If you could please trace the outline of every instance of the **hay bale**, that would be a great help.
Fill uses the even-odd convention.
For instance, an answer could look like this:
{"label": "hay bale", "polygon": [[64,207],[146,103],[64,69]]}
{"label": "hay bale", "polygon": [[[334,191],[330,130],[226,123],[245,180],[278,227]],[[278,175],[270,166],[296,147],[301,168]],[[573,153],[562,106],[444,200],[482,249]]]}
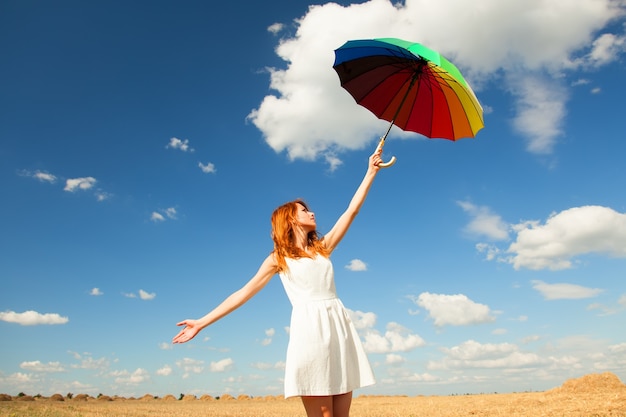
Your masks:
{"label": "hay bale", "polygon": [[252,398],[248,395],[243,394],[239,395],[238,394],[237,400],[249,400]]}
{"label": "hay bale", "polygon": [[193,401],[197,400],[197,397],[195,395],[191,394],[187,394],[183,396],[182,401]]}
{"label": "hay bale", "polygon": [[214,397],[207,394],[205,394],[200,397],[201,402],[202,401],[214,401],[215,399]]}
{"label": "hay bale", "polygon": [[52,401],[65,401],[65,399],[62,395],[57,393],[58,394],[53,394],[49,399]]}
{"label": "hay bale", "polygon": [[109,396],[105,395],[101,395],[96,399],[99,401],[113,401],[113,399]]}
{"label": "hay bale", "polygon": [[33,401],[35,400],[33,396],[27,395],[23,395],[15,398],[16,401]]}
{"label": "hay bale", "polygon": [[10,395],[6,394],[2,393],[4,394],[0,394],[0,401],[12,401],[12,397]]}
{"label": "hay bale", "polygon": [[163,396],[163,401],[175,401],[177,400],[175,396],[171,394],[170,394]]}
{"label": "hay bale", "polygon": [[87,401],[89,397],[87,394],[80,394],[73,396],[72,401]]}
{"label": "hay bale", "polygon": [[589,374],[579,378],[567,380],[562,386],[549,391],[550,393],[573,394],[590,394],[611,392],[618,391],[626,391],[626,385],[623,384],[616,375],[610,372],[606,372],[601,374]]}
{"label": "hay bale", "polygon": [[276,397],[272,395],[268,395],[262,398],[264,399],[262,400],[267,401],[276,401]]}
{"label": "hay bale", "polygon": [[150,394],[146,394],[139,399],[142,401],[149,401],[154,400],[154,396]]}
{"label": "hay bale", "polygon": [[232,395],[228,394],[223,394],[220,398],[220,400],[233,400],[235,399]]}

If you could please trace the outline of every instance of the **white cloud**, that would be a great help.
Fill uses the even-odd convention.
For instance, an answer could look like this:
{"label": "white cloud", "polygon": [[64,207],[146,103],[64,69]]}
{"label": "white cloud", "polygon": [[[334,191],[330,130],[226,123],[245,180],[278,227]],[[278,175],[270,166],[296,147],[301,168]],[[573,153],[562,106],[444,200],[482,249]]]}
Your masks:
{"label": "white cloud", "polygon": [[115,384],[128,385],[135,386],[146,382],[150,380],[149,372],[141,368],[139,368],[131,373],[125,370],[118,372],[113,372],[111,376],[115,376]]}
{"label": "white cloud", "polygon": [[491,212],[490,208],[483,206],[477,206],[467,201],[458,201],[457,204],[467,213],[472,217],[471,221],[465,228],[465,230],[468,234],[476,236],[483,236],[489,239],[496,240],[505,240],[509,238],[508,225],[500,216]]}
{"label": "white cloud", "polygon": [[204,164],[201,162],[199,162],[198,165],[201,170],[205,173],[214,173],[217,171],[214,164],[210,162]]}
{"label": "white cloud", "polygon": [[364,347],[367,353],[381,353],[404,352],[410,351],[418,347],[425,345],[425,342],[419,335],[410,333],[408,329],[394,322],[390,322],[387,326],[386,332],[382,334],[373,329],[369,330],[364,333]]}
{"label": "white cloud", "polygon": [[259,370],[280,369],[284,369],[285,365],[284,361],[280,361],[275,363],[259,362],[251,363],[250,366],[254,368]]}
{"label": "white cloud", "polygon": [[403,356],[396,354],[390,353],[385,356],[385,364],[388,365],[398,365],[403,363],[407,361],[406,360]]}
{"label": "white cloud", "polygon": [[592,45],[592,49],[588,56],[588,62],[594,66],[601,66],[616,60],[624,50],[626,37],[624,36],[617,36],[611,33],[604,33],[594,40]]}
{"label": "white cloud", "polygon": [[508,343],[492,344],[482,344],[473,340],[469,340],[451,348],[443,348],[442,351],[446,356],[439,361],[430,361],[426,367],[430,370],[448,370],[474,368],[483,368],[487,369],[496,368],[516,368],[538,366],[543,366],[563,359],[548,357],[543,358],[536,353],[524,352],[520,351],[516,345]]}
{"label": "white cloud", "polygon": [[146,291],[142,289],[140,289],[139,292],[139,296],[141,300],[152,300],[156,297],[156,293],[149,293]]}
{"label": "white cloud", "polygon": [[100,296],[104,294],[99,288],[95,287],[90,290],[89,294],[93,296]]}
{"label": "white cloud", "polygon": [[284,29],[284,25],[280,23],[274,23],[267,28],[268,32],[272,33],[273,34],[277,34]]}
{"label": "white cloud", "polygon": [[460,294],[455,295],[433,294],[426,292],[419,295],[414,301],[418,306],[426,309],[429,313],[429,317],[433,319],[436,326],[443,326],[447,325],[458,326],[471,325],[491,322],[495,321],[495,317],[491,315],[491,312],[488,306],[474,302],[464,295]]}
{"label": "white cloud", "polygon": [[272,367],[274,366],[270,363],[262,362],[258,362],[250,364],[251,366],[252,367],[259,370],[266,370],[274,368]]}
{"label": "white cloud", "polygon": [[509,260],[513,265],[515,269],[526,268],[535,270],[546,269],[556,270],[572,268],[572,258],[581,255],[595,253],[622,258],[626,257],[626,214],[617,212],[609,208],[600,206],[585,206],[568,209],[550,216],[544,225],[537,221],[529,221],[513,226],[517,233],[517,240],[509,246],[508,252],[512,254]]}
{"label": "white cloud", "polygon": [[261,344],[264,346],[270,345],[272,342],[272,338],[275,334],[275,330],[274,328],[270,328],[265,331],[266,338],[261,341]]}
{"label": "white cloud", "polygon": [[176,365],[183,370],[183,378],[187,378],[191,374],[198,374],[203,372],[205,368],[203,361],[189,358],[184,358],[176,362]]}
{"label": "white cloud", "polygon": [[539,280],[533,280],[532,283],[535,290],[539,291],[545,300],[572,299],[581,299],[594,297],[604,291],[602,289],[585,287],[574,284],[563,283],[549,284]]}
{"label": "white cloud", "polygon": [[619,298],[618,303],[623,306],[626,307],[626,294],[624,294]]}
{"label": "white cloud", "polygon": [[67,179],[65,184],[64,190],[68,192],[74,192],[78,190],[87,190],[92,188],[96,184],[97,180],[92,177],[83,177],[81,178]]}
{"label": "white cloud", "polygon": [[137,294],[133,293],[122,293],[124,297],[131,298],[140,298],[141,300],[148,301],[152,300],[156,297],[156,293],[150,293],[142,289],[140,289]]}
{"label": "white cloud", "polygon": [[[341,152],[372,146],[388,125],[354,102],[351,96],[340,87],[337,75],[332,68],[335,50],[347,40],[381,37],[396,37],[423,43],[450,58],[463,72],[472,85],[476,86],[479,99],[481,85],[499,83],[503,91],[512,94],[517,103],[513,126],[526,138],[529,152],[547,153],[552,151],[562,131],[563,119],[567,115],[568,75],[591,64],[602,65],[623,55],[624,34],[602,30],[624,13],[624,4],[610,0],[548,1],[529,2],[522,0],[489,0],[442,2],[411,0],[393,3],[387,0],[372,0],[346,6],[331,3],[311,6],[305,15],[292,22],[296,29],[295,34],[281,37],[275,53],[285,62],[285,68],[269,68],[271,93],[247,116],[264,134],[266,142],[277,152],[285,151],[290,159],[300,158],[310,160],[330,155],[335,167]],[[280,23],[267,29],[276,34],[283,29]],[[417,135],[401,135],[394,129],[391,136],[407,138]]]}
{"label": "white cloud", "polygon": [[626,342],[624,343],[613,345],[608,346],[609,351],[612,353],[626,353]]}
{"label": "white cloud", "polygon": [[96,198],[99,202],[107,200],[111,198],[112,196],[112,194],[101,190],[97,190],[95,193]]}
{"label": "white cloud", "polygon": [[515,224],[507,224],[487,207],[478,207],[466,202],[457,203],[475,217],[465,229],[475,235],[490,238],[504,237],[505,230],[511,230],[516,236],[507,249],[501,249],[491,243],[476,243],[476,250],[485,254],[486,259],[512,264],[515,269],[527,268],[533,270],[540,270],[544,269],[559,270],[572,268],[575,264],[575,259],[583,255],[596,254],[619,258],[626,258],[626,214],[618,212],[608,207],[598,206],[584,206],[567,209],[557,213],[552,213],[543,224],[538,220],[528,220]]}
{"label": "white cloud", "polygon": [[356,329],[365,329],[374,327],[376,323],[376,314],[371,312],[354,311],[347,309],[350,317]]}
{"label": "white cloud", "polygon": [[172,366],[166,365],[156,371],[156,374],[160,376],[167,376],[171,375],[172,371],[173,371],[171,367]]}
{"label": "white cloud", "polygon": [[159,348],[159,349],[164,350],[171,350],[173,349],[173,345],[172,343],[162,342],[158,344]]}
{"label": "white cloud", "polygon": [[210,365],[210,371],[213,372],[224,372],[230,370],[234,364],[234,362],[231,358],[227,358],[216,362],[211,362]]}
{"label": "white cloud", "polygon": [[34,372],[44,372],[49,373],[64,372],[65,370],[60,362],[49,362],[46,364],[41,362],[37,360],[38,361],[25,361],[20,364],[20,368],[26,370]]}
{"label": "white cloud", "polygon": [[56,176],[47,172],[37,170],[32,175],[32,177],[40,181],[45,182],[53,183],[56,182],[57,178]]}
{"label": "white cloud", "polygon": [[164,209],[160,209],[157,211],[152,212],[150,219],[151,221],[156,222],[162,222],[168,219],[172,220],[176,220],[177,218],[177,212],[176,208],[172,207]]}
{"label": "white cloud", "polygon": [[87,354],[84,356],[75,352],[70,352],[79,363],[71,365],[71,368],[77,369],[96,370],[105,370],[109,368],[110,363],[108,359],[104,357],[99,358],[95,359],[91,356]]}
{"label": "white cloud", "polygon": [[514,127],[527,138],[527,151],[538,154],[548,154],[552,152],[558,138],[563,135],[562,125],[566,114],[566,104],[568,95],[564,87],[555,82],[553,78],[534,75],[524,75],[510,81],[511,88],[517,97],[516,114],[513,121]]}
{"label": "white cloud", "polygon": [[30,310],[22,313],[19,313],[11,311],[0,312],[0,321],[15,323],[25,326],[38,325],[45,325],[66,324],[69,320],[68,318],[55,313],[40,313]]}
{"label": "white cloud", "polygon": [[194,152],[195,150],[189,146],[189,140],[187,139],[182,140],[175,137],[172,137],[169,142],[166,148],[176,149],[180,150],[184,152]]}
{"label": "white cloud", "polygon": [[150,219],[155,222],[160,222],[165,221],[165,217],[161,214],[157,212],[152,212],[151,217]]}
{"label": "white cloud", "polygon": [[361,260],[359,259],[354,259],[350,261],[350,262],[345,268],[352,271],[366,271],[367,269],[367,264]]}
{"label": "white cloud", "polygon": [[165,208],[164,212],[167,217],[171,219],[176,219],[177,217],[177,212],[175,208],[171,207],[166,209]]}

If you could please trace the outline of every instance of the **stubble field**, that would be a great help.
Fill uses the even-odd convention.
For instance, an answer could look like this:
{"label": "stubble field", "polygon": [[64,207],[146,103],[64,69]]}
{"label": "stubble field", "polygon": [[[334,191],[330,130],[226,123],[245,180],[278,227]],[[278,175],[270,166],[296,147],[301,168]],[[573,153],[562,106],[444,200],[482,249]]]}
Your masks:
{"label": "stubble field", "polygon": [[[494,417],[533,417],[556,416],[579,417],[626,417],[626,387],[613,373],[587,375],[581,378],[566,381],[562,386],[545,392],[446,396],[419,396],[415,397],[399,396],[360,396],[354,399],[351,413],[351,417],[412,417],[431,416],[450,417],[471,416]],[[189,396],[181,400],[168,396],[158,399],[147,395],[139,399],[111,398],[104,396],[98,399],[84,396],[76,396],[72,399],[33,398],[15,397],[0,402],[0,417],[145,417],[149,416],[170,417],[204,416],[221,417],[304,417],[305,413],[299,399],[263,398],[248,398],[244,396],[237,399],[227,396],[217,399],[207,396],[200,398]]]}

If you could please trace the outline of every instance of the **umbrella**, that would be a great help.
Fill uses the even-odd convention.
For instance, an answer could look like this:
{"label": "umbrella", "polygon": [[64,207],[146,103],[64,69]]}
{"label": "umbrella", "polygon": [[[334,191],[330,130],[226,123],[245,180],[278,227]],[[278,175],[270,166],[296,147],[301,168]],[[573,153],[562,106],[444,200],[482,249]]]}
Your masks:
{"label": "umbrella", "polygon": [[[393,124],[404,130],[419,133],[427,137],[454,140],[466,137],[474,137],[480,129],[484,127],[482,108],[472,90],[457,67],[437,52],[420,44],[394,38],[382,38],[378,39],[350,40],[335,51],[335,62],[333,66],[340,79],[342,87],[350,93],[357,103],[371,111],[379,118],[390,122],[389,128],[378,144],[381,149]],[[384,167],[394,165],[395,156],[390,161],[380,165]]]}

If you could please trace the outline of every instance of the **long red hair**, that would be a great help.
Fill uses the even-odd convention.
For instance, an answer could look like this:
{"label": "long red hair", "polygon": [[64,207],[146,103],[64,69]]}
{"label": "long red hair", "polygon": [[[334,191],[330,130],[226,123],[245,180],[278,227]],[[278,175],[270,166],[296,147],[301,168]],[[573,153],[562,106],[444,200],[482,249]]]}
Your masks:
{"label": "long red hair", "polygon": [[[280,272],[287,268],[285,258],[291,258],[296,259],[304,257],[312,257],[308,253],[296,246],[294,229],[297,224],[297,215],[298,205],[302,205],[308,210],[307,204],[300,199],[285,203],[274,210],[271,217],[272,233],[272,237],[274,244],[274,255]],[[328,257],[330,253],[320,238],[316,230],[308,233],[307,238],[307,246],[309,250],[316,254]]]}

